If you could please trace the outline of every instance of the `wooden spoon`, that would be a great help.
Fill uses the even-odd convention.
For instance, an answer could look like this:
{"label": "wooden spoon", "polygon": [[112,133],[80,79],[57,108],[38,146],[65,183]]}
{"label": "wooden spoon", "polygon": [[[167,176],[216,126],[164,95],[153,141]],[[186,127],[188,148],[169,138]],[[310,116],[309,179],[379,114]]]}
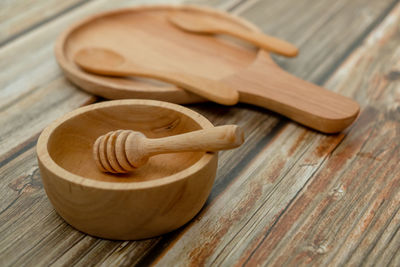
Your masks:
{"label": "wooden spoon", "polygon": [[226,125],[162,138],[151,139],[139,132],[128,130],[119,130],[110,132],[97,138],[93,147],[93,155],[97,166],[102,172],[121,173],[126,173],[144,165],[150,157],[158,154],[169,153],[193,151],[215,151],[231,149],[240,146],[244,141],[244,134],[240,127],[233,125]]}
{"label": "wooden spoon", "polygon": [[125,60],[124,56],[113,50],[102,48],[85,48],[78,51],[75,55],[74,60],[76,64],[86,71],[96,74],[111,76],[125,77],[128,76],[137,76],[157,79],[174,84],[217,103],[225,105],[233,105],[239,102],[239,92],[220,82],[191,74],[181,73],[183,72],[162,71],[155,69],[150,69]]}
{"label": "wooden spoon", "polygon": [[293,45],[285,41],[265,34],[241,30],[238,29],[237,25],[233,25],[226,21],[227,20],[220,19],[214,16],[209,16],[202,14],[197,15],[196,13],[178,12],[173,12],[168,16],[168,20],[177,27],[183,30],[194,33],[213,34],[224,34],[239,38],[265,50],[289,57],[295,57],[298,53],[298,49]]}

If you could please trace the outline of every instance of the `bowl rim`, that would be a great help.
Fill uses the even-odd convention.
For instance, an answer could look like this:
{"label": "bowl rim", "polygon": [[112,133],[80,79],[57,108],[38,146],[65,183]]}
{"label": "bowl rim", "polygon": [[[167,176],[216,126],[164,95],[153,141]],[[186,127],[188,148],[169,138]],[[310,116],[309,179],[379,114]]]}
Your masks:
{"label": "bowl rim", "polygon": [[48,149],[48,142],[50,137],[58,127],[68,120],[90,111],[107,107],[119,106],[142,105],[160,107],[176,111],[184,114],[199,124],[203,129],[207,128],[214,127],[210,121],[200,114],[188,108],[175,104],[163,101],[142,99],[131,99],[127,100],[113,100],[84,106],[74,110],[55,120],[43,130],[39,137],[36,149],[37,157],[40,164],[48,171],[59,178],[78,185],[97,189],[118,190],[124,191],[129,190],[151,188],[162,186],[184,179],[191,176],[205,167],[213,160],[213,158],[218,156],[218,152],[207,152],[197,161],[192,165],[185,169],[171,175],[165,177],[147,181],[138,181],[119,183],[121,182],[101,181],[85,177],[72,173],[63,168],[54,161],[50,155]]}

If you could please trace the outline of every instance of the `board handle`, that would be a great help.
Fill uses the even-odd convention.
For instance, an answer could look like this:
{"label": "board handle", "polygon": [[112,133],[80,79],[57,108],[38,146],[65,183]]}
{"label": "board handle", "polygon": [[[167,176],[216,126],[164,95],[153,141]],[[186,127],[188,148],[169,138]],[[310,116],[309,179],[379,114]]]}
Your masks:
{"label": "board handle", "polygon": [[[282,69],[264,52],[260,51],[255,62],[242,72],[226,78],[224,82],[240,91],[240,101],[262,107],[273,111],[283,115],[299,123],[324,133],[336,133],[342,131],[352,123],[357,117],[359,113],[359,107],[358,103],[349,98],[325,89],[319,86],[303,80],[294,76]],[[243,88],[243,84],[246,84],[246,88]]]}

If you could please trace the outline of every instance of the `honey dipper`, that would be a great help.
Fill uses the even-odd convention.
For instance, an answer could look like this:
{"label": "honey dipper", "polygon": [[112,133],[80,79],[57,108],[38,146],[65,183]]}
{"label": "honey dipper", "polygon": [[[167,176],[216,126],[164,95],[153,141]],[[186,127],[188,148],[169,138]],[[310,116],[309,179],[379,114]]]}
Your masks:
{"label": "honey dipper", "polygon": [[102,172],[119,173],[126,173],[134,170],[140,167],[146,163],[150,157],[158,154],[180,152],[197,151],[215,151],[231,149],[240,146],[244,141],[244,134],[240,127],[235,125],[225,125],[186,133],[177,135],[160,138],[148,138],[142,133],[130,130],[119,130],[110,132],[97,138],[94,144],[93,151],[93,155],[97,166]]}

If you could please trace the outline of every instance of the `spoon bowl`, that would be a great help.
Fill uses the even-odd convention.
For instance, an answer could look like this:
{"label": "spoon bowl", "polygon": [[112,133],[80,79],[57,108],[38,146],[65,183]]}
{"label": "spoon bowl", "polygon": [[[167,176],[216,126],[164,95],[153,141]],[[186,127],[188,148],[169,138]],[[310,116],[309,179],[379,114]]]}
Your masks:
{"label": "spoon bowl", "polygon": [[103,48],[99,48],[93,47],[94,48],[80,49],[75,56],[75,62],[80,66],[85,69],[90,70],[94,72],[101,72],[102,68],[99,66],[106,65],[110,67],[117,67],[125,62],[125,58],[120,54],[112,50]]}
{"label": "spoon bowl", "polygon": [[174,72],[162,70],[154,68],[147,68],[126,60],[124,56],[113,50],[105,48],[100,48],[90,47],[79,50],[74,57],[75,63],[85,70],[92,73],[104,75],[125,77],[126,76],[139,76],[149,78],[155,78],[164,81],[176,84],[190,91],[206,98],[220,104],[227,105],[233,105],[238,103],[239,99],[239,95],[238,91],[220,82],[209,79],[199,76],[182,72]]}

